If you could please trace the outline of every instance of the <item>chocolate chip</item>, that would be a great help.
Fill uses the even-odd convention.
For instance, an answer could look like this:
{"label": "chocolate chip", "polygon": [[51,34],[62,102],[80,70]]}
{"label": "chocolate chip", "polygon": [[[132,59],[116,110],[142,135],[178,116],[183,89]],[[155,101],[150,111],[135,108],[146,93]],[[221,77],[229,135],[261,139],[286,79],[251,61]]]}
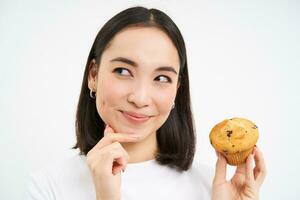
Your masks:
{"label": "chocolate chip", "polygon": [[259,127],[256,125],[255,125],[251,128],[256,129]]}
{"label": "chocolate chip", "polygon": [[245,131],[246,133],[248,132],[246,131]]}
{"label": "chocolate chip", "polygon": [[211,146],[212,144],[212,140],[210,140]]}
{"label": "chocolate chip", "polygon": [[231,137],[232,131],[230,130],[225,131],[227,132],[227,137]]}
{"label": "chocolate chip", "polygon": [[232,147],[235,147],[235,145],[232,145]]}

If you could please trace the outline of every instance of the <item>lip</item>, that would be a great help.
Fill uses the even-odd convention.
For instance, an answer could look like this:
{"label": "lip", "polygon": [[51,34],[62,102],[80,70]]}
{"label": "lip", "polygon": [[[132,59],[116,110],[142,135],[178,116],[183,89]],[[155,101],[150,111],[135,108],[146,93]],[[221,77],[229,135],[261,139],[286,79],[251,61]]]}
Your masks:
{"label": "lip", "polygon": [[126,111],[120,111],[125,118],[129,121],[135,123],[144,123],[150,119],[152,117],[147,115]]}

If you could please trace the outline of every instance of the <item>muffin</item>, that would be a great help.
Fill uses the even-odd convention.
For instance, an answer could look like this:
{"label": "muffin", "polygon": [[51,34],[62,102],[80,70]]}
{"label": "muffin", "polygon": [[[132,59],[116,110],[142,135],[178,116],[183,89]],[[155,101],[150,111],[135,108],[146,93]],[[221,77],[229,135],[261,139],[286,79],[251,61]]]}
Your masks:
{"label": "muffin", "polygon": [[214,126],[211,131],[209,135],[211,145],[215,148],[216,151],[221,153],[226,159],[228,164],[235,166],[239,165],[245,162],[248,156],[252,152],[255,145],[259,137],[258,128],[253,122],[247,119],[243,118],[233,118],[231,119],[226,119],[219,123]]}

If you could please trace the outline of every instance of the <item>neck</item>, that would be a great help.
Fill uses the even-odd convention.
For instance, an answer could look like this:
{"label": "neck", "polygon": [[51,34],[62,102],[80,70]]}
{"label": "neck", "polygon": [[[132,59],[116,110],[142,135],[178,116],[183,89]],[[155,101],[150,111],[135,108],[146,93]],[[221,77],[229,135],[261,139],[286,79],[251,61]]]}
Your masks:
{"label": "neck", "polygon": [[151,134],[146,138],[143,138],[140,142],[132,143],[122,143],[123,148],[125,149],[129,156],[128,164],[129,163],[135,163],[142,162],[154,159],[157,153],[158,147],[157,148],[156,132],[155,132]]}

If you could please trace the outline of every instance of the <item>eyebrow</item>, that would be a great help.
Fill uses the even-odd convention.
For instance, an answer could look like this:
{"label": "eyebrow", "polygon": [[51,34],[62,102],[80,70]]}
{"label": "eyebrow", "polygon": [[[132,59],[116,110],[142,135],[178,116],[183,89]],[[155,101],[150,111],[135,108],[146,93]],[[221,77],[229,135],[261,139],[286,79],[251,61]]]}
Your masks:
{"label": "eyebrow", "polygon": [[[138,64],[135,62],[127,58],[123,57],[118,57],[113,59],[109,62],[123,62],[128,64],[134,67],[138,67]],[[158,67],[155,71],[167,71],[175,73],[177,76],[177,72],[173,67],[169,66],[162,66]]]}

